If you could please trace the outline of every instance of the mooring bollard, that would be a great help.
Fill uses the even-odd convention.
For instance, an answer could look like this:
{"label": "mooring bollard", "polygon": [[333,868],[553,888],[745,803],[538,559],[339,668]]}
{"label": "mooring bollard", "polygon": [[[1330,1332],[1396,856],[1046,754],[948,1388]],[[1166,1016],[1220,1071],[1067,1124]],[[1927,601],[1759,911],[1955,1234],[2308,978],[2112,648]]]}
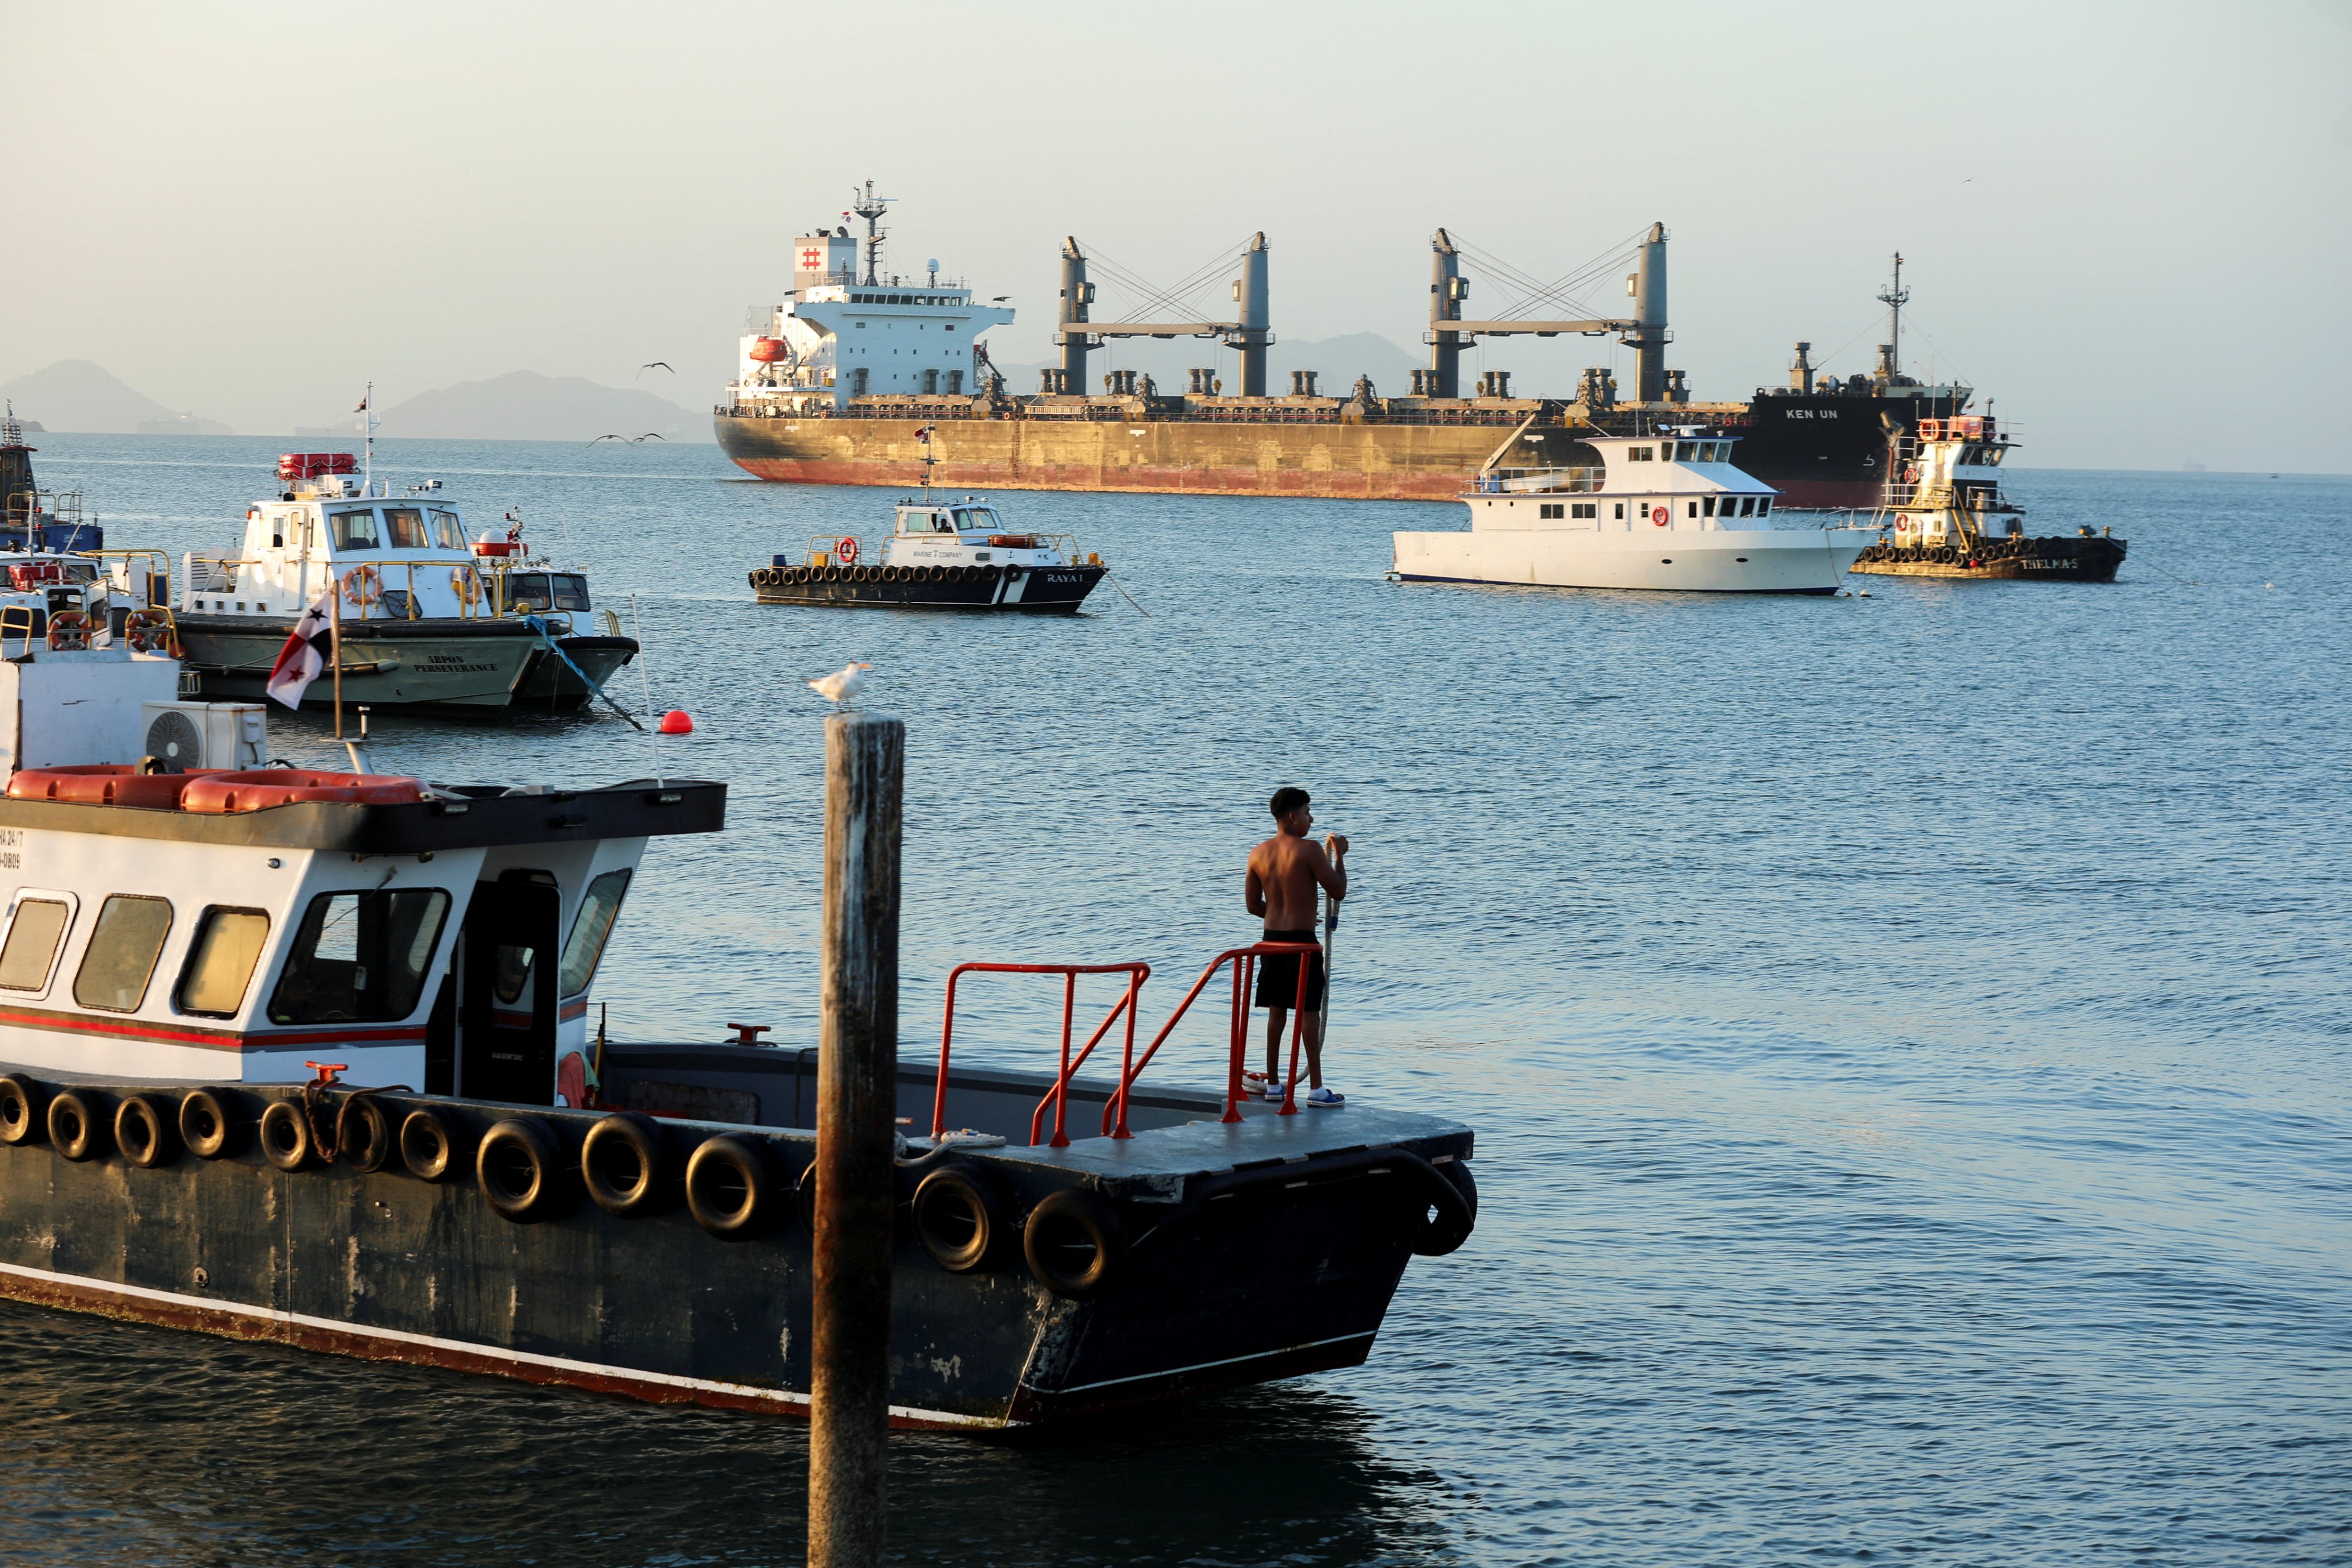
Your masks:
{"label": "mooring bollard", "polygon": [[828,718],[824,884],[822,1016],[819,1055],[807,1557],[811,1568],[878,1568],[885,1545],[888,1416],[888,1352],[894,1186],[898,931],[904,728],[902,721],[852,712]]}

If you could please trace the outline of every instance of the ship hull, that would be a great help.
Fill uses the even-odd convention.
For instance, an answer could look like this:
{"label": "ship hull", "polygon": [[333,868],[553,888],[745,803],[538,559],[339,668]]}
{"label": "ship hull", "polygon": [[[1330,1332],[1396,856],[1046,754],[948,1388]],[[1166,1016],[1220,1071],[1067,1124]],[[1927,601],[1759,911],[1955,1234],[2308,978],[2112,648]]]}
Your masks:
{"label": "ship hull", "polygon": [[[1910,429],[1919,414],[1954,411],[1930,401],[1842,393],[1760,396],[1747,404],[1676,405],[1580,413],[1552,405],[1513,440],[1535,404],[1476,410],[1454,424],[1349,420],[1329,406],[1285,410],[1278,419],[1196,418],[1156,410],[1145,416],[1107,402],[1084,419],[1034,413],[1031,403],[1010,399],[996,416],[971,417],[967,405],[943,405],[917,418],[718,413],[713,426],[722,451],[747,473],[775,482],[883,487],[920,484],[927,455],[935,459],[934,483],[950,489],[1117,491],[1413,500],[1453,500],[1507,442],[1501,466],[1554,467],[1579,434],[1634,435],[1664,424],[1694,423],[1740,439],[1738,466],[1780,492],[1784,508],[1870,509],[1881,499],[1889,428]],[[934,432],[928,448],[917,432]]]}
{"label": "ship hull", "polygon": [[[0,1297],[216,1334],[638,1397],[785,1415],[807,1414],[813,1247],[792,1186],[815,1156],[813,1132],[674,1120],[656,1124],[672,1175],[702,1140],[721,1133],[753,1150],[777,1184],[768,1223],[729,1239],[706,1233],[678,1200],[623,1218],[586,1202],[576,1175],[583,1136],[601,1113],[394,1094],[378,1096],[394,1126],[418,1107],[443,1117],[467,1154],[497,1121],[528,1116],[556,1152],[558,1199],[520,1221],[494,1212],[467,1156],[437,1183],[408,1174],[397,1154],[374,1172],[341,1161],[283,1170],[259,1157],[252,1125],[271,1100],[302,1101],[299,1088],[215,1087],[240,1131],[239,1146],[208,1160],[176,1147],[154,1165],[132,1165],[103,1136],[89,1157],[69,1159],[40,1133],[0,1149]],[[900,1224],[892,1265],[890,1419],[898,1427],[966,1429],[1017,1426],[1364,1361],[1412,1248],[1406,1223],[1415,1182],[1468,1151],[1468,1131],[1432,1117],[1253,1118],[1209,1143],[1189,1127],[1141,1131],[1121,1147],[1126,1168],[1162,1142],[1177,1158],[1141,1184],[1091,1173],[1084,1147],[936,1155],[898,1171],[901,1206],[923,1175],[954,1160],[1013,1214],[1073,1185],[1099,1194],[1131,1237],[1116,1279],[1082,1300],[1052,1294],[1023,1265],[1019,1236],[1011,1234],[970,1272],[950,1272]],[[70,1087],[102,1122],[127,1094],[152,1095],[167,1124],[184,1090],[18,1074],[44,1104]],[[750,1081],[769,1089],[806,1053],[764,1051]],[[1279,1180],[1229,1165],[1261,1155]],[[1392,1145],[1381,1161],[1361,1152],[1365,1139]]]}
{"label": "ship hull", "polygon": [[[636,655],[637,645],[629,637],[555,635],[552,647],[519,620],[425,618],[414,621],[357,620],[345,623],[341,631],[341,701],[377,707],[483,710],[521,706],[575,710],[592,700],[591,681],[600,687]],[[267,678],[295,623],[274,617],[182,614],[176,623],[184,651],[184,667],[203,699],[258,700],[266,695]],[[331,670],[310,685],[305,706],[330,707],[338,698]]]}
{"label": "ship hull", "polygon": [[989,567],[917,568],[925,576],[859,577],[853,567],[771,567],[752,571],[748,576],[760,603],[813,607],[971,611],[1008,611],[1033,614],[1075,614],[1106,573],[1105,567],[1087,565],[1006,569]]}
{"label": "ship hull", "polygon": [[1474,531],[1395,533],[1392,573],[1402,580],[1559,588],[1827,595],[1838,590],[1843,574],[1865,544],[1863,536],[1809,531],[1709,531],[1695,533],[1667,532],[1653,536],[1541,530]]}
{"label": "ship hull", "polygon": [[1870,574],[1958,580],[2112,583],[2127,553],[2127,542],[2104,537],[2060,538],[1992,541],[1982,555],[1956,551],[1954,560],[1937,559],[1945,551],[1874,544],[1855,561],[1853,571]]}

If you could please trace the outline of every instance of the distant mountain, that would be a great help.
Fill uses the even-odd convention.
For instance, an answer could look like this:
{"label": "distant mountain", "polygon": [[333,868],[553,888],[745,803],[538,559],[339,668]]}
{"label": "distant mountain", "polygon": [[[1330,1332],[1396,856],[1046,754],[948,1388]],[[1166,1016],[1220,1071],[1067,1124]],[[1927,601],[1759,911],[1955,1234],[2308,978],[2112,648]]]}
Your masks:
{"label": "distant mountain", "polygon": [[[1369,375],[1381,395],[1399,395],[1410,391],[1412,371],[1423,362],[1382,335],[1366,331],[1321,340],[1286,341],[1278,337],[1268,352],[1268,393],[1278,396],[1290,392],[1294,370],[1313,370],[1321,373],[1317,390],[1324,395],[1346,396],[1359,375]],[[1217,366],[1228,395],[1240,394],[1236,355],[1211,340],[1185,339],[1167,340],[1117,340],[1112,349],[1090,355],[1091,393],[1101,393],[1100,374],[1113,367],[1139,370],[1151,376],[1161,395],[1180,394],[1187,390],[1189,367]],[[1057,357],[1046,362],[1000,364],[1011,394],[1037,391],[1037,370],[1060,363]]]}
{"label": "distant mountain", "polygon": [[0,395],[11,399],[30,420],[49,430],[100,433],[154,433],[228,434],[229,426],[164,406],[133,389],[102,367],[88,361],[71,360],[58,363],[0,385]]}
{"label": "distant mountain", "polygon": [[646,391],[610,387],[579,377],[553,377],[521,370],[487,381],[470,382],[417,395],[382,412],[377,433],[383,437],[479,439],[590,441],[607,433],[636,437],[651,431],[672,442],[714,440],[709,417]]}

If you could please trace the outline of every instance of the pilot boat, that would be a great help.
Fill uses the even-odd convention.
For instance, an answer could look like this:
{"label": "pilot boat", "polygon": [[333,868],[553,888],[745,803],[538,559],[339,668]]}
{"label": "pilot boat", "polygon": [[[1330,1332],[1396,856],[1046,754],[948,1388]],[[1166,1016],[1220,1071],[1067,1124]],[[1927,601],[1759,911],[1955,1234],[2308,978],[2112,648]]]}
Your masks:
{"label": "pilot boat", "polygon": [[[538,570],[549,593],[544,605],[521,595],[511,568],[521,560],[514,539],[468,542],[461,515],[433,481],[393,497],[388,483],[370,482],[350,454],[288,454],[278,460],[279,494],[249,506],[240,548],[185,554],[175,615],[180,642],[195,690],[204,697],[259,698],[287,637],[306,608],[333,589],[340,625],[342,700],[376,706],[482,710],[542,705],[562,711],[581,708],[637,652],[635,641],[609,630],[602,635],[576,632],[554,579],[577,576]],[[308,700],[331,701],[332,683],[319,683]]]}
{"label": "pilot boat", "polygon": [[[252,1340],[674,1402],[801,1415],[809,1406],[813,1251],[808,1222],[818,1050],[735,1039],[624,1044],[588,1026],[599,963],[653,840],[723,829],[725,786],[671,778],[589,784],[436,784],[416,776],[258,768],[173,771],[142,751],[142,707],[177,689],[175,661],[120,647],[0,660],[0,1296]],[[1471,1130],[1436,1116],[1360,1105],[1315,1114],[1243,1096],[1246,989],[1265,943],[1217,955],[1142,1051],[1133,1049],[1148,965],[962,965],[950,976],[938,1062],[907,1060],[898,1071],[898,1111],[918,1131],[897,1160],[889,1396],[894,1425],[959,1429],[1011,1427],[1363,1362],[1408,1261],[1459,1247],[1475,1224]],[[1067,1006],[1052,1072],[971,1068],[950,1058],[957,990],[994,969],[1118,987],[1097,1042],[1125,1015],[1128,1036],[1115,1079],[1079,1077]],[[1226,970],[1239,989],[1213,1089],[1174,1088],[1143,1074],[1195,998],[1220,1011]]]}
{"label": "pilot boat", "polygon": [[2000,466],[2019,443],[1990,416],[1921,419],[1916,435],[1898,435],[1892,444],[1885,504],[1877,516],[1887,531],[1860,554],[1853,570],[1878,575],[2112,583],[2126,553],[2128,542],[2082,526],[2074,536],[2027,537],[2022,509],[2009,500],[2000,486]]}
{"label": "pilot boat", "polygon": [[1831,595],[1871,536],[1853,528],[1775,528],[1770,521],[1777,491],[1738,469],[1732,459],[1736,438],[1684,432],[1638,437],[1588,437],[1562,468],[1482,469],[1461,500],[1470,512],[1468,531],[1394,533],[1391,576],[1405,580],[1585,588]]}
{"label": "pilot boat", "polygon": [[968,496],[960,501],[903,500],[895,508],[895,526],[874,560],[856,535],[814,537],[800,563],[782,553],[748,575],[761,604],[1074,614],[1108,571],[1097,553],[1082,553],[1071,537],[1012,531],[992,505]]}

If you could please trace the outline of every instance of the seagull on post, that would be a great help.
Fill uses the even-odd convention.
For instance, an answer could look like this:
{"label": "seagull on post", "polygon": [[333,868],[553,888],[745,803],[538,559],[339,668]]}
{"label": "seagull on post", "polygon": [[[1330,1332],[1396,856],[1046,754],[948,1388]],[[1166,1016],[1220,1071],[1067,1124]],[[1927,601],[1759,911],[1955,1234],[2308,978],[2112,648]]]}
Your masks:
{"label": "seagull on post", "polygon": [[808,680],[806,684],[822,697],[835,703],[837,710],[849,710],[852,705],[850,700],[862,687],[865,672],[874,668],[868,663],[856,662],[832,675]]}

